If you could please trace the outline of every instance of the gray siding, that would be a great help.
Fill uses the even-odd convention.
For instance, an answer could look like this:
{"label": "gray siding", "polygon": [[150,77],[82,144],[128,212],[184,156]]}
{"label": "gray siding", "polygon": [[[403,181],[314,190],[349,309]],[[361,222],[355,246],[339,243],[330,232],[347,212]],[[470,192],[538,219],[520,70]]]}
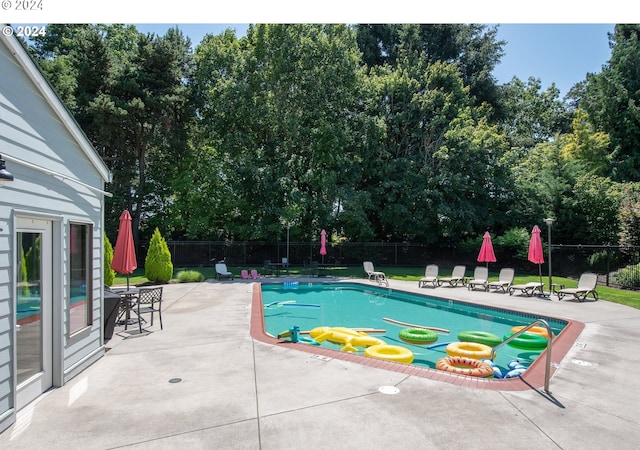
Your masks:
{"label": "gray siding", "polygon": [[[53,345],[61,345],[62,373],[96,352],[102,346],[101,327],[102,245],[103,223],[103,194],[97,191],[103,188],[106,170],[105,166],[96,166],[97,156],[87,152],[88,142],[78,140],[78,136],[83,136],[72,119],[61,114],[59,105],[52,104],[49,86],[36,85],[6,42],[6,38],[0,40],[0,152],[7,162],[7,169],[14,175],[15,181],[0,186],[0,418],[12,406],[12,343],[15,321],[13,284],[16,276],[13,270],[15,258],[13,220],[16,211],[51,217],[61,224],[60,232],[53,235],[54,243],[61,251],[54,253],[54,277],[62,280],[57,295],[65,300],[56,305],[54,292],[54,308],[62,303],[64,309],[53,314],[63,322],[54,328],[61,336],[53,336]],[[67,271],[68,267],[69,221],[91,224],[93,228],[93,243],[92,298],[93,324],[91,328],[71,339],[68,332],[68,304],[70,292]],[[96,188],[91,189],[81,183]]]}

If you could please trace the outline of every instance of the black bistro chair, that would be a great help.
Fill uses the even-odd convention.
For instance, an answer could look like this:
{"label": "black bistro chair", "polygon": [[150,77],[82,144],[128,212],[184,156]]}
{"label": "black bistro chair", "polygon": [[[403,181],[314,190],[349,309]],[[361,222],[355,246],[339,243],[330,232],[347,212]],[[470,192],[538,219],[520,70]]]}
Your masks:
{"label": "black bistro chair", "polygon": [[137,313],[139,321],[139,328],[142,333],[142,314],[151,314],[150,325],[153,326],[153,318],[155,313],[158,313],[161,329],[163,329],[162,314],[161,310],[163,287],[155,287],[151,288],[139,288],[138,298],[136,299]]}

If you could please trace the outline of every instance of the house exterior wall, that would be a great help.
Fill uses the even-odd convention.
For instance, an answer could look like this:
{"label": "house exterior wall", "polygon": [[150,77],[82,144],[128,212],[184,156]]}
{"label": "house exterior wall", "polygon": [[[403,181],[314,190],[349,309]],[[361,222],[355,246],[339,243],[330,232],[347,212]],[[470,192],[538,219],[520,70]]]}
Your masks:
{"label": "house exterior wall", "polygon": [[[15,180],[0,185],[0,433],[15,421],[16,405],[15,399],[16,375],[15,347],[16,331],[16,265],[17,251],[15,222],[18,217],[44,219],[52,221],[52,276],[51,291],[53,302],[52,323],[53,386],[62,385],[104,354],[102,318],[104,192],[101,191],[110,174],[78,127],[14,37],[0,37],[0,152]],[[91,285],[87,297],[92,313],[92,324],[83,331],[70,335],[69,328],[71,286],[69,282],[70,226],[71,222],[89,225],[90,235]]]}

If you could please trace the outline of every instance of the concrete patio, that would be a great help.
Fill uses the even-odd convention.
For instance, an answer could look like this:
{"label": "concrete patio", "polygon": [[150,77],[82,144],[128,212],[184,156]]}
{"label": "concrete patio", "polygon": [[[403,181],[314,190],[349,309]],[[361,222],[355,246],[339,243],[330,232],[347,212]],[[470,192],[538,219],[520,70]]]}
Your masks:
{"label": "concrete patio", "polygon": [[[602,300],[595,302],[553,301],[457,288],[418,288],[416,283],[391,280],[389,287],[579,321],[586,325],[574,343],[559,363],[550,383],[550,396],[537,387],[514,391],[476,389],[333,358],[322,358],[281,345],[270,345],[250,337],[253,282],[233,281],[165,285],[163,309],[164,331],[155,323],[150,334],[123,339],[122,327],[118,327],[104,357],[65,386],[54,389],[18,414],[17,423],[0,435],[0,449],[111,449],[115,448],[158,449],[188,448],[193,449],[402,449],[413,448],[572,449],[597,448],[635,449],[640,441],[640,376],[640,311]],[[384,386],[397,387],[398,393],[391,395],[379,391]]]}

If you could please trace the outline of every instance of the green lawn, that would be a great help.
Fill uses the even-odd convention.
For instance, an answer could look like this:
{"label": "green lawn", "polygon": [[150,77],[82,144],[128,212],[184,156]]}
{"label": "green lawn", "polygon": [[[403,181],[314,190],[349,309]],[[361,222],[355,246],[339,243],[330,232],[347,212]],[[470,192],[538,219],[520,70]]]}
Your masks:
{"label": "green lawn", "polygon": [[[640,295],[638,291],[622,290],[604,286],[598,286],[597,291],[600,299],[640,309]],[[424,267],[376,267],[376,270],[384,271],[388,278],[406,281],[418,281],[424,274]],[[340,277],[363,278],[365,275],[361,267],[341,267],[337,266],[328,269],[329,274]],[[215,267],[198,267],[196,268],[174,268],[174,278],[178,272],[185,270],[201,272],[207,278],[215,278]],[[137,269],[129,278],[129,284],[134,285],[142,284],[148,282],[144,274],[144,269]],[[568,288],[577,286],[577,280],[559,277],[553,277],[553,283],[563,283]],[[522,284],[533,281],[539,281],[539,276],[516,276],[513,284]],[[291,267],[288,272],[293,275],[301,275],[306,273],[304,267]],[[113,285],[126,285],[127,281],[125,276],[117,274]],[[240,270],[243,268],[227,267],[236,277],[240,278]],[[450,274],[451,269],[442,268],[440,272],[446,277]],[[490,280],[498,280],[498,272],[490,273]],[[543,282],[547,283],[547,277],[543,275]],[[260,273],[262,267],[255,267]]]}

